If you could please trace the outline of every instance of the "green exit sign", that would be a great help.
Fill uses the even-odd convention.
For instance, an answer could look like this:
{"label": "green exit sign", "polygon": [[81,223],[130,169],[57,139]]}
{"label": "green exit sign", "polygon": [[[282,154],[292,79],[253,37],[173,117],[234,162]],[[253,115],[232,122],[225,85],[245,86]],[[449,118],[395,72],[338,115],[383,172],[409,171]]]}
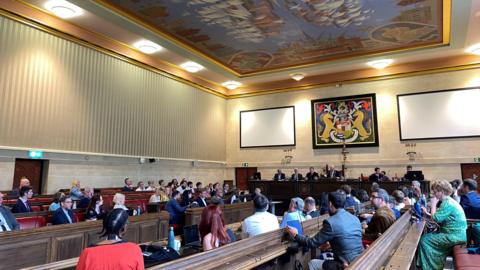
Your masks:
{"label": "green exit sign", "polygon": [[480,157],[475,157],[474,160],[475,163],[480,163]]}
{"label": "green exit sign", "polygon": [[[249,164],[247,163],[243,163],[242,166],[244,167],[248,167]],[[480,163],[480,160],[479,161]]]}

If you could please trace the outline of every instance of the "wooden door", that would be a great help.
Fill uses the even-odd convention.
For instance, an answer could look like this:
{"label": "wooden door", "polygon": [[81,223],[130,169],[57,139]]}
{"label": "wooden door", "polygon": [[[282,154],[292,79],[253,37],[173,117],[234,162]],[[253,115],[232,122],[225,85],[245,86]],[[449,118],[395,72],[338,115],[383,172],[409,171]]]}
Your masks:
{"label": "wooden door", "polygon": [[42,181],[43,160],[16,159],[15,164],[14,175],[14,179],[12,188],[18,188],[21,177],[26,177],[30,180],[30,184],[33,188],[34,194],[40,194],[41,192],[43,182]]}
{"label": "wooden door", "polygon": [[242,190],[247,190],[248,188],[248,181],[250,177],[254,176],[257,171],[257,167],[237,167],[239,168],[235,168],[235,177],[237,189]]}
{"label": "wooden door", "polygon": [[465,164],[461,164],[461,169],[462,179],[466,179],[468,178],[472,179],[476,178],[477,183],[479,188],[478,188],[480,191],[480,163],[467,163]]}

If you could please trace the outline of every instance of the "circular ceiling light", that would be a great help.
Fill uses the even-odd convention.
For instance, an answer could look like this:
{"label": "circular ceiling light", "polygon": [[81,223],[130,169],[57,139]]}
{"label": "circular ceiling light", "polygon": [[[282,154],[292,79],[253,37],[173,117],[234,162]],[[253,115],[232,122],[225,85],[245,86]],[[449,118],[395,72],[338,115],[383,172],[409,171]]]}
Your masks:
{"label": "circular ceiling light", "polygon": [[148,54],[152,54],[161,50],[162,48],[161,46],[155,43],[148,40],[140,40],[134,44],[134,47],[141,51],[142,52]]}
{"label": "circular ceiling light", "polygon": [[188,61],[188,62],[181,64],[180,66],[187,71],[193,73],[195,73],[205,68],[201,65],[192,61]]}
{"label": "circular ceiling light", "polygon": [[302,80],[305,76],[305,74],[303,73],[293,73],[295,74],[291,74],[290,77],[296,81],[298,81]]}
{"label": "circular ceiling light", "polygon": [[465,50],[466,52],[471,54],[480,55],[480,43],[476,43],[478,44],[475,44],[469,47]]}
{"label": "circular ceiling light", "polygon": [[66,19],[78,16],[83,14],[83,10],[79,7],[75,5],[64,0],[50,0],[44,4],[44,7],[51,12],[57,16]]}
{"label": "circular ceiling light", "polygon": [[235,89],[241,85],[241,83],[236,81],[229,81],[222,83],[222,87],[223,86],[230,90],[234,90]]}
{"label": "circular ceiling light", "polygon": [[368,65],[376,69],[382,69],[392,64],[393,62],[393,60],[391,59],[380,59],[382,60],[378,60],[367,62],[367,66]]}

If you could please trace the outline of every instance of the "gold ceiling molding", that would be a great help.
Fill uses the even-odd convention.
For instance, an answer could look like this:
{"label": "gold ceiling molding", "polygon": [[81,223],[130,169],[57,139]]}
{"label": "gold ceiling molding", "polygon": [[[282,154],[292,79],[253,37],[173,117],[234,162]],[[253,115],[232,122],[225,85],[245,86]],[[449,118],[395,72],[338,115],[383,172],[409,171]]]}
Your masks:
{"label": "gold ceiling molding", "polygon": [[[129,46],[105,36],[61,20],[56,17],[52,16],[44,11],[20,0],[14,2],[10,1],[6,2],[0,2],[0,15],[39,30],[56,36],[95,50],[131,64],[148,70],[169,78],[179,82],[184,83],[200,90],[223,98],[227,98],[225,94],[215,89],[201,83],[181,77],[183,74],[177,75],[171,72],[162,69],[155,66],[121,53],[119,48],[126,49],[143,56],[144,55],[133,49]],[[55,28],[55,23],[57,20],[77,28],[77,31],[79,31],[91,40],[72,33]],[[39,12],[46,18],[35,17],[34,11]],[[166,63],[166,62],[154,58],[155,62]],[[103,41],[101,45],[93,43]],[[106,48],[106,44],[111,45],[110,48]],[[185,75],[193,77],[190,73]],[[168,64],[173,67],[176,65]],[[185,73],[182,69],[180,72]]]}
{"label": "gold ceiling molding", "polygon": [[145,22],[129,11],[118,7],[107,0],[92,0],[96,3],[126,18],[134,23],[143,27],[159,35],[177,46],[197,55],[211,62],[237,77],[242,78],[259,75],[263,75],[290,70],[311,67],[323,63],[330,62],[336,60],[343,60],[348,59],[352,60],[370,57],[384,56],[385,54],[398,53],[409,51],[414,51],[423,49],[440,47],[449,45],[450,41],[451,21],[451,0],[442,0],[442,7],[441,14],[443,22],[442,27],[442,43],[436,42],[432,44],[431,42],[405,48],[381,51],[373,53],[336,57],[335,59],[328,59],[297,65],[292,65],[264,70],[241,73],[231,68],[214,57],[202,51],[187,44],[171,34],[160,30],[156,27],[147,22]]}

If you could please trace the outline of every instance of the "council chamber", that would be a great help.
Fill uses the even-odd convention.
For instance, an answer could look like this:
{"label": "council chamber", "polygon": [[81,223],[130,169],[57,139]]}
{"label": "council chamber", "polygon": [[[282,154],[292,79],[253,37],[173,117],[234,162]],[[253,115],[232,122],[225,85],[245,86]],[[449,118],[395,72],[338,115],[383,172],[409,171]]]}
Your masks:
{"label": "council chamber", "polygon": [[221,0],[1,0],[0,13],[0,270],[27,269],[229,269],[293,270],[308,269],[480,269],[480,199],[478,184],[480,173],[480,30],[480,1],[474,0]]}

